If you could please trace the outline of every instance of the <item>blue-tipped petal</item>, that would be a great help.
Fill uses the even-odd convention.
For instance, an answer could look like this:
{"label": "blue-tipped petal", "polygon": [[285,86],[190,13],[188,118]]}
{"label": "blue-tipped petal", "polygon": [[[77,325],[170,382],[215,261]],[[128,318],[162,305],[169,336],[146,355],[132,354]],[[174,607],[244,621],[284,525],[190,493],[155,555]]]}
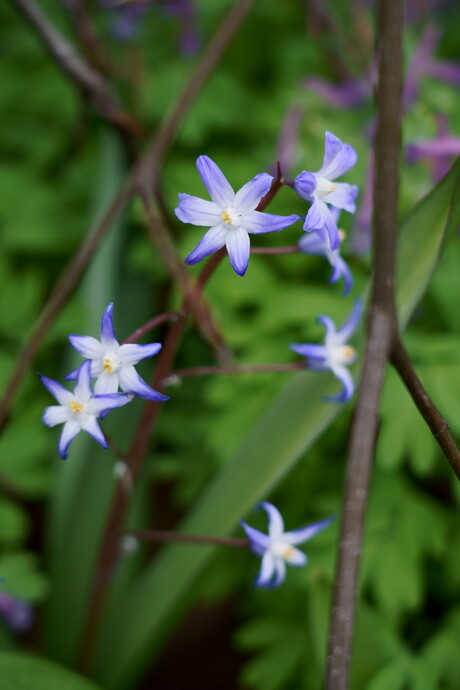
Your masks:
{"label": "blue-tipped petal", "polygon": [[262,559],[260,570],[258,576],[254,582],[254,587],[270,587],[270,583],[272,578],[275,571],[275,559],[271,553],[266,553]]}
{"label": "blue-tipped petal", "polygon": [[342,383],[343,387],[341,391],[337,394],[332,396],[325,396],[324,399],[329,402],[335,402],[340,403],[349,401],[354,393],[354,382],[350,371],[344,366],[335,366],[331,368],[331,370],[338,380]]}
{"label": "blue-tipped petal", "polygon": [[103,417],[111,410],[116,409],[125,405],[132,401],[132,396],[128,394],[118,393],[111,393],[113,394],[99,395],[95,395],[88,405],[88,411],[93,415],[97,417]]}
{"label": "blue-tipped petal", "polygon": [[136,371],[133,366],[125,366],[119,369],[119,382],[122,389],[124,392],[152,401],[164,401],[169,400],[169,396],[166,396],[152,389],[139,375]]}
{"label": "blue-tipped petal", "polygon": [[96,359],[102,355],[104,347],[97,339],[91,336],[84,336],[73,334],[69,336],[69,340],[73,348],[86,359]]}
{"label": "blue-tipped petal", "polygon": [[308,234],[304,234],[298,241],[298,247],[300,251],[306,254],[327,256],[330,251],[330,244],[325,227],[323,226],[322,228],[308,232]]}
{"label": "blue-tipped petal", "polygon": [[235,194],[231,186],[220,169],[208,156],[202,155],[197,160],[197,168],[201,179],[212,199],[220,208],[225,209],[234,202]]}
{"label": "blue-tipped petal", "polygon": [[297,567],[301,567],[307,564],[308,560],[307,556],[301,551],[295,548],[293,548],[289,555],[286,556],[285,559],[290,565]]}
{"label": "blue-tipped petal", "polygon": [[121,346],[117,354],[119,361],[123,364],[135,365],[140,361],[146,358],[154,356],[161,350],[162,346],[160,343],[150,343],[148,344],[125,344]]}
{"label": "blue-tipped petal", "polygon": [[116,372],[111,374],[105,371],[102,371],[97,378],[94,385],[94,393],[97,395],[105,395],[117,393],[119,388],[119,378]]}
{"label": "blue-tipped petal", "polygon": [[325,137],[325,154],[322,167],[316,174],[330,180],[333,180],[342,175],[354,166],[357,160],[357,155],[352,146],[343,143],[330,132],[326,132]]}
{"label": "blue-tipped petal", "polygon": [[226,245],[231,265],[238,275],[243,276],[247,269],[250,253],[250,241],[248,233],[242,228],[238,228],[227,231],[226,241]]}
{"label": "blue-tipped petal", "polygon": [[101,340],[102,344],[107,347],[111,347],[118,346],[118,341],[116,340],[113,328],[113,323],[112,316],[114,305],[113,303],[110,303],[105,310],[101,320],[101,332],[100,330]]}
{"label": "blue-tipped petal", "polygon": [[81,425],[75,420],[71,419],[65,423],[63,428],[61,434],[58,446],[58,452],[62,459],[67,459],[68,455],[68,449],[72,441],[81,430]]}
{"label": "blue-tipped petal", "polygon": [[286,564],[284,559],[278,558],[275,561],[275,573],[270,585],[271,588],[276,588],[284,581],[286,573]]}
{"label": "blue-tipped petal", "polygon": [[226,243],[227,231],[226,227],[222,224],[210,229],[204,236],[196,247],[186,258],[184,262],[189,265],[194,265],[206,257],[224,247]]}
{"label": "blue-tipped petal", "polygon": [[342,209],[350,213],[354,213],[356,210],[356,200],[358,193],[358,186],[345,183],[335,183],[335,190],[327,195],[325,200],[329,204],[338,209]]}
{"label": "blue-tipped petal", "polygon": [[91,360],[86,360],[83,365],[80,369],[78,376],[76,385],[74,391],[74,395],[78,402],[88,402],[92,395],[91,384]]}
{"label": "blue-tipped petal", "polygon": [[334,323],[330,317],[323,315],[319,315],[316,320],[324,326],[326,330],[326,340],[330,340],[336,338],[336,328]]}
{"label": "blue-tipped petal", "polygon": [[328,352],[325,346],[316,344],[298,344],[294,343],[289,345],[289,348],[298,354],[307,358],[315,359],[323,361],[327,358]]}
{"label": "blue-tipped petal", "polygon": [[236,194],[233,203],[233,207],[238,214],[244,215],[254,210],[257,206],[262,198],[266,195],[270,188],[273,180],[272,176],[266,173],[262,173],[257,175],[243,186]]}
{"label": "blue-tipped petal", "polygon": [[205,200],[187,194],[179,193],[179,205],[175,210],[175,214],[182,222],[198,226],[206,226],[208,227],[215,226],[221,222],[220,216],[222,211],[216,203]]}
{"label": "blue-tipped petal", "polygon": [[267,550],[269,546],[270,542],[269,537],[258,530],[250,526],[242,520],[240,522],[242,526],[245,531],[247,536],[251,543],[251,550],[257,555],[262,556]]}
{"label": "blue-tipped petal", "polygon": [[325,135],[325,147],[323,161],[320,171],[318,173],[325,177],[324,171],[329,169],[335,159],[340,152],[342,148],[342,141],[332,133],[326,130]]}
{"label": "blue-tipped petal", "polygon": [[70,372],[70,373],[65,376],[65,380],[77,380],[79,376],[81,368],[82,368],[85,363],[84,361],[80,366]]}
{"label": "blue-tipped petal", "polygon": [[283,538],[286,543],[293,545],[301,544],[309,540],[321,531],[331,524],[331,522],[335,520],[335,516],[326,519],[295,530],[290,531],[285,533]]}
{"label": "blue-tipped petal", "polygon": [[342,327],[342,328],[338,330],[336,335],[342,343],[346,343],[356,330],[359,324],[362,315],[363,307],[361,300],[357,299],[356,298],[353,309],[349,318]]}
{"label": "blue-tipped petal", "polygon": [[70,400],[74,398],[72,394],[58,382],[45,376],[46,375],[39,374],[39,377],[42,383],[58,402],[62,405],[67,405]]}
{"label": "blue-tipped petal", "polygon": [[81,428],[89,434],[95,440],[103,447],[106,449],[109,447],[100,427],[94,416],[88,416],[82,420],[81,424]]}
{"label": "blue-tipped petal", "polygon": [[294,214],[289,216],[284,216],[254,211],[253,212],[244,217],[244,228],[248,233],[257,234],[280,231],[298,221],[300,217]]}
{"label": "blue-tipped petal", "polygon": [[281,514],[279,510],[272,504],[268,502],[260,502],[257,507],[264,509],[267,514],[269,523],[268,530],[269,535],[271,539],[275,539],[280,538],[284,530],[284,522]]}
{"label": "blue-tipped petal", "polygon": [[344,280],[344,289],[342,294],[345,296],[349,293],[353,285],[353,278],[350,270],[347,264],[343,258],[337,254],[333,257],[333,261],[331,264],[333,268],[332,274],[329,280],[329,283],[334,283],[338,281],[342,276]]}
{"label": "blue-tipped petal", "polygon": [[305,200],[311,201],[314,193],[317,186],[317,180],[315,175],[311,172],[303,171],[294,179],[294,184],[293,188],[298,195]]}

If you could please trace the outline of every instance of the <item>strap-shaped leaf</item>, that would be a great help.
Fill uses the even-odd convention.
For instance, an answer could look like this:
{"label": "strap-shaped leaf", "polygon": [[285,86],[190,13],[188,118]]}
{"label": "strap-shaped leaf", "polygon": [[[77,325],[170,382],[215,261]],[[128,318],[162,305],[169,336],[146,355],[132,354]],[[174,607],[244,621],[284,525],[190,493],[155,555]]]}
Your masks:
{"label": "strap-shaped leaf", "polygon": [[[180,531],[201,534],[225,535],[235,528],[239,518],[269,493],[305,452],[328,427],[341,410],[340,406],[320,402],[329,392],[330,380],[311,372],[295,375],[274,401],[227,465],[217,474],[181,526]],[[127,688],[151,660],[154,651],[166,629],[171,626],[185,595],[213,555],[214,547],[174,545],[166,547],[149,569],[140,576],[105,626],[100,646],[97,651],[96,676],[107,687],[116,690]],[[416,206],[401,228],[399,248],[397,298],[401,325],[405,325],[426,288],[437,261],[446,232],[458,219],[460,212],[460,162],[456,163],[447,177]]]}
{"label": "strap-shaped leaf", "polygon": [[1,651],[0,656],[0,683],[2,690],[102,690],[86,678],[75,673],[55,663],[39,658],[18,653]]}

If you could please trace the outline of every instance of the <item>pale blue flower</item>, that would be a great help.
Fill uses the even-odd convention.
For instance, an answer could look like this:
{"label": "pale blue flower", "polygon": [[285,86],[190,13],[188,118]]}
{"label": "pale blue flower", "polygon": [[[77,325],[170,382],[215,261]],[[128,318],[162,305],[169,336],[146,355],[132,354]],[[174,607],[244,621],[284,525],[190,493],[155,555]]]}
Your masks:
{"label": "pale blue flower", "polygon": [[130,402],[132,397],[126,394],[116,393],[105,395],[93,395],[90,383],[91,379],[90,374],[91,363],[87,361],[79,369],[77,376],[77,381],[73,394],[58,382],[43,375],[39,375],[43,384],[56,399],[60,405],[50,406],[45,409],[42,420],[47,425],[51,427],[64,423],[58,446],[58,452],[63,459],[67,458],[69,445],[78,433],[83,430],[93,437],[103,448],[108,448],[107,442],[98,423],[97,418],[104,416],[111,410],[122,406]]}
{"label": "pale blue flower", "polygon": [[210,230],[206,233],[197,246],[185,259],[185,263],[192,265],[226,246],[232,267],[238,275],[243,276],[247,269],[250,252],[250,241],[249,234],[258,234],[279,231],[291,225],[299,219],[298,215],[282,216],[259,212],[255,209],[271,187],[273,177],[266,173],[259,174],[243,186],[236,194],[218,166],[209,157],[202,155],[197,160],[198,172],[212,200],[208,201],[186,194],[179,194],[179,204],[175,211],[176,215],[182,222],[200,226],[210,226]]}
{"label": "pale blue flower", "polygon": [[336,222],[327,204],[354,214],[356,207],[355,203],[358,192],[358,186],[349,184],[332,182],[342,175],[355,165],[358,156],[352,146],[344,143],[337,137],[329,132],[325,132],[325,151],[322,167],[315,173],[304,171],[294,179],[293,187],[297,194],[312,204],[305,219],[303,229],[308,232],[325,228],[329,239],[331,249],[336,250],[340,244],[340,238]]}
{"label": "pale blue flower", "polygon": [[320,371],[330,370],[341,382],[344,388],[336,395],[326,397],[329,402],[344,402],[349,400],[354,392],[354,384],[352,376],[347,367],[355,361],[357,353],[354,347],[350,346],[347,342],[356,330],[362,314],[362,305],[360,300],[356,300],[352,313],[341,329],[337,330],[331,319],[325,315],[317,318],[326,328],[325,345],[311,344],[290,344],[290,348],[297,353],[307,358],[309,369]]}
{"label": "pale blue flower", "polygon": [[[152,343],[143,345],[135,344],[120,344],[115,338],[112,319],[113,303],[109,303],[104,313],[101,322],[100,341],[91,336],[70,335],[69,339],[71,344],[77,352],[91,362],[91,377],[96,379],[94,390],[97,395],[102,394],[116,393],[120,389],[126,393],[150,400],[157,401],[164,401],[170,398],[152,389],[138,374],[133,366],[143,359],[156,355],[161,349],[161,343]],[[65,376],[67,380],[75,379],[80,368]]]}
{"label": "pale blue flower", "polygon": [[261,587],[271,588],[276,587],[283,582],[286,572],[286,563],[295,566],[300,567],[306,564],[308,560],[307,556],[294,546],[301,544],[310,539],[330,524],[334,517],[309,525],[305,527],[287,532],[284,531],[284,521],[278,509],[272,504],[268,502],[261,502],[258,507],[263,508],[267,513],[269,522],[268,527],[268,534],[263,533],[241,521],[242,526],[251,544],[251,548],[254,553],[262,558],[261,568],[254,584]]}

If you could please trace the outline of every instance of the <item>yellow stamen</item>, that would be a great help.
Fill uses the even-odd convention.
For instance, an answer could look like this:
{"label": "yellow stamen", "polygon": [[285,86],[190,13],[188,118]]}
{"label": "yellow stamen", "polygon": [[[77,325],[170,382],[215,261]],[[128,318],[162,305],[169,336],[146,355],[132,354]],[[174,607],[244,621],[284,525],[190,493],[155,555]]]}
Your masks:
{"label": "yellow stamen", "polygon": [[69,404],[69,406],[71,410],[74,414],[82,410],[84,406],[82,405],[84,404],[74,401],[70,401]]}
{"label": "yellow stamen", "polygon": [[293,547],[291,546],[286,546],[283,551],[283,556],[285,559],[289,559],[290,558],[294,555],[295,551]]}
{"label": "yellow stamen", "polygon": [[339,235],[341,242],[345,240],[347,238],[347,234],[344,229],[339,229]]}
{"label": "yellow stamen", "polygon": [[344,345],[340,347],[339,358],[342,363],[349,363],[353,361],[355,357],[357,352],[355,348],[349,345]]}
{"label": "yellow stamen", "polygon": [[103,368],[106,373],[112,374],[113,372],[113,368],[112,363],[110,359],[106,358],[103,362]]}
{"label": "yellow stamen", "polygon": [[224,210],[221,215],[221,219],[227,224],[230,224],[232,221],[231,217],[228,211],[226,210]]}

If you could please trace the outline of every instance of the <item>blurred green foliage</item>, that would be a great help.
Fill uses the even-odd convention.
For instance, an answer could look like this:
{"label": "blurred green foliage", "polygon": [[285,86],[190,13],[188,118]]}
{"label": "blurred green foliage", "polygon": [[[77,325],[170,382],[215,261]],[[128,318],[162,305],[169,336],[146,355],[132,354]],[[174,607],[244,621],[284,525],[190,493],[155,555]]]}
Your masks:
{"label": "blurred green foliage", "polygon": [[[116,135],[86,106],[11,4],[0,7],[2,127],[0,131],[0,386],[4,389],[19,352],[57,277],[126,175],[128,157]],[[354,689],[457,690],[460,684],[457,655],[460,638],[458,532],[456,528],[460,494],[444,458],[397,376],[389,370],[385,385],[365,545],[353,674]],[[173,216],[178,191],[204,195],[195,167],[196,157],[205,152],[220,165],[236,189],[260,171],[273,169],[283,117],[293,105],[303,111],[289,174],[320,168],[325,129],[356,146],[360,161],[346,179],[366,188],[372,109],[370,101],[339,111],[302,85],[306,77],[319,76],[339,83],[343,70],[358,79],[372,63],[372,42],[357,41],[358,19],[371,31],[371,14],[357,4],[337,0],[328,8],[341,33],[334,39],[301,3],[260,0],[188,113],[162,170],[162,190],[179,256],[185,256],[201,237],[201,229],[181,225]],[[34,371],[28,371],[0,441],[0,575],[6,578],[1,591],[37,605],[39,634],[25,640],[23,646],[72,667],[76,661],[99,537],[114,483],[112,458],[84,438],[76,440],[67,464],[56,459],[57,432],[43,427],[39,419],[50,398],[40,387]],[[335,527],[308,545],[309,567],[289,572],[284,587],[273,593],[250,588],[259,561],[247,554],[219,553],[208,564],[161,631],[157,631],[156,650],[160,650],[188,607],[199,602],[237,601],[235,628],[223,627],[226,643],[242,653],[240,687],[257,690],[316,690],[321,688],[336,537]],[[170,390],[127,522],[131,527],[174,527],[206,494],[210,481],[221,473],[285,386],[290,374],[239,375],[185,380]],[[239,363],[295,362],[287,346],[292,341],[320,341],[323,332],[314,319],[323,312],[340,321],[348,314],[352,299],[341,299],[341,285],[327,285],[330,267],[318,257],[253,255],[244,281],[236,277],[224,261],[206,291],[215,319]],[[66,341],[69,332],[97,334],[99,317],[108,301],[115,301],[115,330],[122,339],[154,314],[177,306],[180,299],[147,235],[139,206],[134,203],[115,225],[39,351],[35,369],[60,380],[77,362]],[[109,57],[121,99],[152,132],[170,109],[197,62],[180,51],[180,21],[160,7],[149,8],[132,39],[123,43],[111,36],[112,11],[89,2],[94,23]],[[460,317],[458,307],[460,238],[452,228],[428,290],[409,323],[406,343],[420,376],[459,441]],[[348,405],[285,476],[270,478],[270,499],[280,508],[290,528],[340,511],[344,462],[351,409]],[[457,90],[429,76],[421,80],[419,97],[405,113],[405,142],[434,138],[439,112],[457,129],[460,98]],[[402,164],[401,219],[433,185],[430,163]],[[121,562],[109,600],[111,616],[151,556],[144,546]],[[119,446],[127,448],[142,406],[138,401],[108,419],[105,427]],[[207,43],[229,2],[197,1],[196,30],[201,43]],[[213,363],[213,355],[191,327],[177,357],[177,367]],[[459,8],[435,16],[442,35],[437,57],[453,60]],[[47,1],[40,5],[73,43],[79,45],[72,19],[64,6]],[[285,187],[268,209],[275,213],[305,213],[305,204]],[[361,293],[369,275],[369,257],[352,254],[344,247],[356,281],[353,296]],[[255,238],[254,243],[271,246],[295,243],[301,229],[297,224],[281,233]],[[406,53],[409,59],[427,24],[423,14],[407,31]],[[0,622],[5,646],[17,645],[12,633]],[[341,220],[353,240],[354,219],[343,213]],[[140,372],[149,378],[153,364],[148,360]],[[323,373],[318,387],[335,383]],[[164,328],[153,335],[162,341]]]}

